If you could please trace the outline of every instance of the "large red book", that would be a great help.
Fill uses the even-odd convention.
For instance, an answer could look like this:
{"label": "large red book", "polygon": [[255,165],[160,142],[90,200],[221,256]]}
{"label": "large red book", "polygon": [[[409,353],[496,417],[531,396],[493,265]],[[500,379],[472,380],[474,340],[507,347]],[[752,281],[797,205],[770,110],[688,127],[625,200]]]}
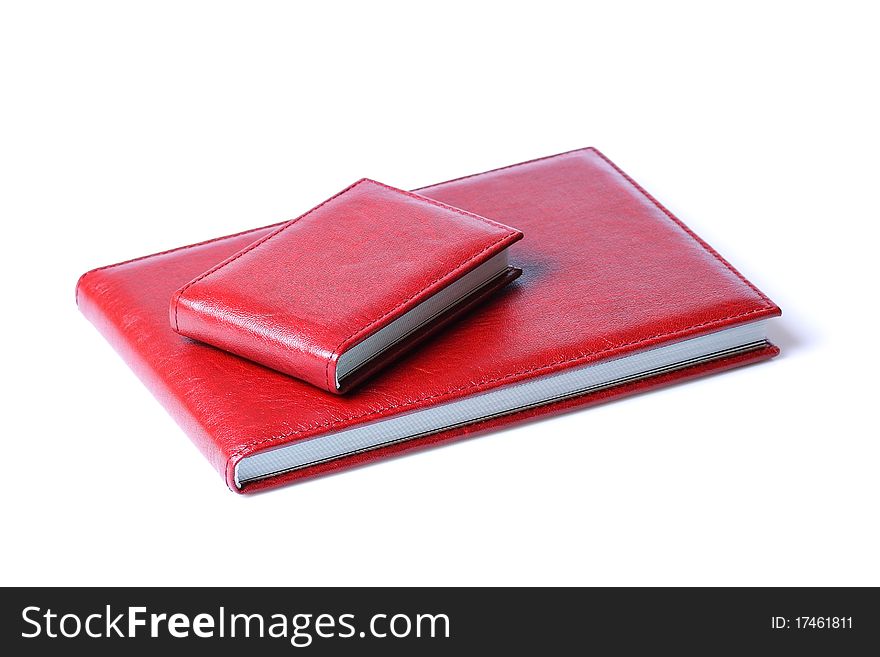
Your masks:
{"label": "large red book", "polygon": [[583,406],[769,358],[779,351],[766,340],[765,323],[781,310],[728,263],[599,152],[588,148],[493,170],[416,190],[418,194],[519,229],[526,237],[509,248],[522,276],[473,312],[346,396],[335,395],[247,360],[176,334],[168,322],[169,301],[177,289],[278,228],[276,224],[93,270],[83,275],[76,288],[79,307],[117,350],[236,492],[251,492],[456,439],[471,434]]}

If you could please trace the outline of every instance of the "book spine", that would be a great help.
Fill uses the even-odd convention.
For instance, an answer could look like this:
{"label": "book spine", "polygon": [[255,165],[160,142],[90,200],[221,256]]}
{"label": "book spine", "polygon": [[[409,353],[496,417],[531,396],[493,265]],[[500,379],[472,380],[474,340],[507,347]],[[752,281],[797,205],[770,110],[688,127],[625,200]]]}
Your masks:
{"label": "book spine", "polygon": [[260,323],[254,320],[253,313],[239,309],[232,311],[216,301],[222,292],[215,296],[193,293],[189,285],[175,292],[171,299],[169,310],[171,327],[180,335],[209,344],[293,377],[300,379],[328,392],[337,393],[336,385],[331,385],[331,377],[338,355],[327,349],[323,349],[307,336],[301,338],[296,331],[296,324],[286,322],[256,330]]}
{"label": "book spine", "polygon": [[141,331],[142,322],[113,310],[116,303],[115,291],[112,277],[106,275],[104,270],[96,269],[82,275],[76,285],[76,301],[80,310],[123,359],[130,368],[181,427],[217,471],[226,479],[228,458],[199,419],[183,401],[183,397],[169,386],[166,378],[156,371],[145,350],[149,350],[152,343],[149,336]]}

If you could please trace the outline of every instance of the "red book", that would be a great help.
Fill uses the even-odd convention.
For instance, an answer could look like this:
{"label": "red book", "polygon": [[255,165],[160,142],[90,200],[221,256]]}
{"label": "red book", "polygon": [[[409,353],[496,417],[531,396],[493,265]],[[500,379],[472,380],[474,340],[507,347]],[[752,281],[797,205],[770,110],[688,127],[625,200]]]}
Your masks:
{"label": "red book", "polygon": [[509,265],[507,247],[523,237],[521,232],[480,216],[364,178],[353,185],[203,273],[177,291],[171,298],[170,315],[173,330],[301,379],[329,392],[340,393],[351,389],[517,277],[521,271]]}
{"label": "red book", "polygon": [[772,357],[779,351],[765,339],[765,320],[781,314],[777,306],[597,150],[582,149],[418,189],[418,194],[519,229],[526,236],[511,248],[511,258],[524,270],[521,277],[465,318],[346,396],[332,395],[313,386],[209,346],[180,337],[168,323],[168,304],[175,290],[280,227],[269,226],[97,269],[82,275],[77,287],[78,305],[174,417],[235,492],[251,492],[440,443],[509,424],[564,411]]}

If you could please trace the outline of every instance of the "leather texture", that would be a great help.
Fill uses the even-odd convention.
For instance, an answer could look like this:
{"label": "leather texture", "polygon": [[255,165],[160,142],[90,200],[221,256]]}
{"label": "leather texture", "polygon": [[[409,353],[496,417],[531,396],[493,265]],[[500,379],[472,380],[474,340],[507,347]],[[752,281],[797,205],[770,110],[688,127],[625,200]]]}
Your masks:
{"label": "leather texture", "polygon": [[455,330],[444,332],[347,396],[331,395],[292,378],[198,342],[183,340],[168,325],[167,302],[178,287],[277,229],[270,226],[94,270],[82,276],[77,287],[79,307],[115,347],[236,492],[252,492],[555,413],[562,412],[774,356],[779,351],[773,346],[667,374],[312,466],[236,489],[234,465],[249,454],[589,363],[781,314],[778,307],[598,151],[589,147],[419,189],[419,194],[519,228],[526,236],[511,248],[512,260],[523,268],[523,275],[473,313],[456,322]]}
{"label": "leather texture", "polygon": [[395,361],[404,353],[421,344],[459,318],[477,307],[499,290],[518,278],[523,271],[514,267],[507,267],[503,272],[465,298],[459,303],[449,308],[430,322],[417,329],[404,340],[392,346],[372,361],[359,368],[344,380],[340,389],[335,392],[345,393],[369,378],[377,372]]}
{"label": "leather texture", "polygon": [[[336,364],[342,354],[522,238],[521,232],[480,216],[364,178],[324,202],[213,267],[179,289],[170,299],[171,326],[182,335],[211,344],[335,393],[344,392],[337,387]],[[347,383],[360,382],[405,352],[430,332],[421,330],[390,350]],[[449,312],[441,318],[445,326],[455,314]],[[477,298],[486,298],[486,289]]]}

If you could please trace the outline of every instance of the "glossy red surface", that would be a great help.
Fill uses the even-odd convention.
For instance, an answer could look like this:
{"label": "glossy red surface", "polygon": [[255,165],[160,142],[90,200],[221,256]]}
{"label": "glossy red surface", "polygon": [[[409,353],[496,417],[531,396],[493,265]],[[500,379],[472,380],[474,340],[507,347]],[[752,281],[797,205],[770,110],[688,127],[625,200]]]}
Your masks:
{"label": "glossy red surface", "polygon": [[[336,367],[340,355],[523,237],[520,231],[427,198],[364,178],[303,215],[291,221],[190,281],[171,297],[170,324],[182,335],[197,339],[301,379],[330,392],[338,393]],[[403,355],[414,342],[411,338],[392,350],[395,357]],[[370,366],[370,374],[390,362],[389,354]]]}
{"label": "glossy red surface", "polygon": [[[234,464],[249,454],[569,368],[780,314],[779,308],[595,149],[582,149],[424,188],[418,193],[520,229],[526,237],[511,248],[512,257],[524,274],[480,308],[434,338],[425,346],[346,396],[333,395],[269,369],[177,335],[168,324],[168,301],[177,288],[278,228],[271,226],[90,271],[78,282],[79,307],[115,347],[235,491]],[[253,491],[522,421],[770,357],[779,352],[771,346],[751,353],[492,420],[344,458],[245,486],[240,492]]]}

